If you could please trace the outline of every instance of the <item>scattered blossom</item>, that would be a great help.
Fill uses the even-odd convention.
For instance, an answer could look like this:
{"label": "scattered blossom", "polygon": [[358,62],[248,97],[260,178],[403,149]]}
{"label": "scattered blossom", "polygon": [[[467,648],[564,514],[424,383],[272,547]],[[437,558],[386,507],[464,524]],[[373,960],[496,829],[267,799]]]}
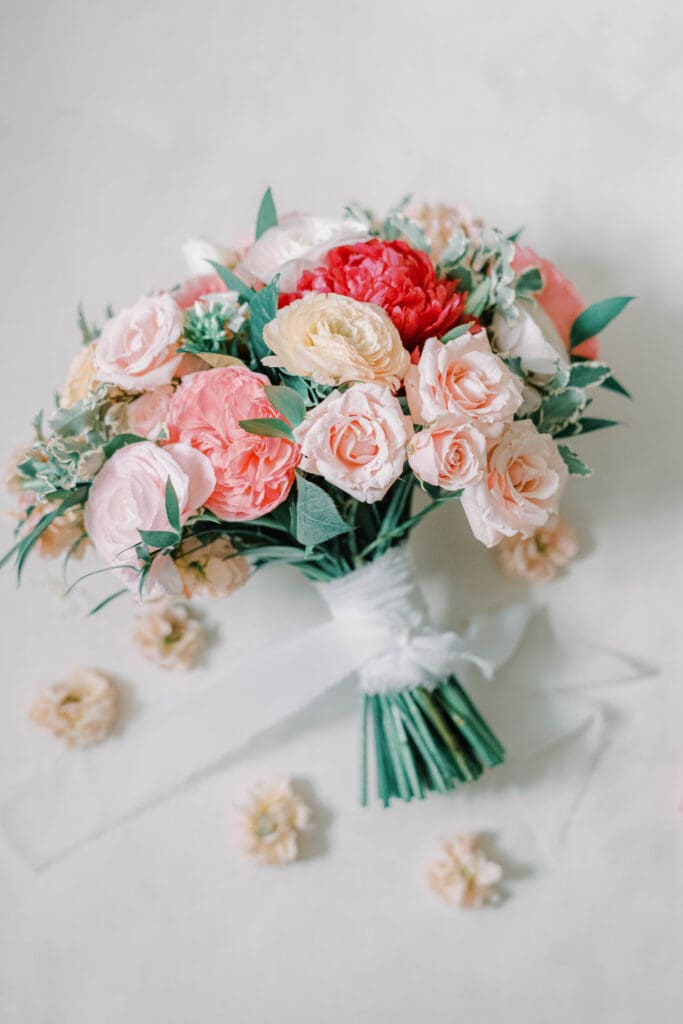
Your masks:
{"label": "scattered blossom", "polygon": [[457,835],[443,842],[441,857],[429,866],[427,876],[428,883],[433,892],[444,900],[462,908],[480,907],[487,903],[497,902],[500,897],[496,887],[502,878],[502,868],[497,864],[488,860],[477,844],[476,835]]}
{"label": "scattered blossom", "polygon": [[546,582],[554,579],[559,570],[566,566],[577,554],[577,542],[575,533],[568,523],[558,517],[553,517],[546,526],[537,529],[529,538],[518,535],[503,538],[497,549],[501,569],[508,578],[530,582]]}
{"label": "scattered blossom", "polygon": [[102,672],[90,669],[78,669],[64,680],[47,686],[36,697],[29,708],[29,716],[34,723],[49,730],[69,747],[84,747],[102,741],[111,730],[116,720],[118,710],[117,689],[112,679]]}
{"label": "scattered blossom", "polygon": [[191,612],[186,604],[172,599],[163,599],[152,603],[139,617],[134,627],[133,636],[138,648],[146,659],[164,669],[190,669],[201,659],[207,643],[207,635],[202,623]]}
{"label": "scattered blossom", "polygon": [[311,811],[294,789],[289,779],[284,778],[257,785],[242,805],[237,808],[237,821],[239,841],[244,851],[261,864],[273,865],[291,862],[297,858],[299,834],[310,822]]}

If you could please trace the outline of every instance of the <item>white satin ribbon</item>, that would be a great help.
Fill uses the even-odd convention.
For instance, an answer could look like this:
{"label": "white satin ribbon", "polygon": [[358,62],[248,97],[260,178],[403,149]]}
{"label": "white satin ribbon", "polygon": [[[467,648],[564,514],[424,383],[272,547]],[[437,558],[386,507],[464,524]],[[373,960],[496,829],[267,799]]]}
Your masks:
{"label": "white satin ribbon", "polygon": [[[146,712],[128,725],[124,733],[86,751],[65,753],[48,771],[17,786],[0,801],[0,826],[8,841],[33,868],[43,868],[83,842],[167,795],[248,743],[254,736],[291,717],[356,670],[362,687],[372,692],[418,685],[433,686],[452,673],[458,675],[474,692],[473,696],[515,761],[535,756],[561,739],[578,738],[561,801],[532,794],[533,818],[541,818],[541,831],[555,837],[583,784],[599,744],[600,715],[594,708],[556,693],[539,691],[539,679],[548,676],[547,669],[534,676],[522,670],[520,683],[511,689],[481,685],[518,647],[532,610],[528,605],[518,605],[474,619],[467,633],[439,632],[431,623],[405,547],[393,549],[380,559],[347,576],[319,587],[334,617],[330,621],[232,663],[229,676],[216,676],[209,685],[164,713]],[[528,772],[532,789],[539,786],[532,772]],[[553,806],[549,818],[544,803]],[[607,674],[614,674],[614,658]]]}

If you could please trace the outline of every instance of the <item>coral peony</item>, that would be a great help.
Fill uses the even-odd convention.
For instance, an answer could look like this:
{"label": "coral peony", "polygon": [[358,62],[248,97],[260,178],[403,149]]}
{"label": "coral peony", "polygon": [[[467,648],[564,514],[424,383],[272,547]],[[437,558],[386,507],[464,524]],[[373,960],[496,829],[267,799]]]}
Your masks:
{"label": "coral peony", "polygon": [[190,445],[207,456],[215,473],[215,488],[205,503],[208,508],[226,520],[250,520],[266,514],[286,499],[294,480],[294,471],[300,459],[299,446],[281,437],[265,437],[245,431],[239,424],[241,420],[278,417],[263,388],[268,379],[243,367],[229,366],[192,375],[184,379],[171,401],[167,420],[170,440]]}
{"label": "coral peony", "polygon": [[312,291],[333,292],[378,305],[388,313],[408,349],[414,348],[431,336],[441,336],[456,324],[463,310],[463,297],[456,292],[456,282],[438,278],[429,257],[402,241],[372,240],[334,248],[327,255],[325,263],[313,270],[304,271],[297,283],[298,292]]}

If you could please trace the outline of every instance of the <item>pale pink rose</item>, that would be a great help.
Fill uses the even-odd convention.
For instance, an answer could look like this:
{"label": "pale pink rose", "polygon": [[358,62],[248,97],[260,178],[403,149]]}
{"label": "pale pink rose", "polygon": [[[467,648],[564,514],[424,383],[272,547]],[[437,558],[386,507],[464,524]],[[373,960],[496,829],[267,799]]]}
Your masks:
{"label": "pale pink rose", "polygon": [[189,445],[208,456],[215,473],[215,485],[206,502],[207,507],[227,521],[254,519],[266,514],[286,499],[294,480],[294,471],[300,460],[299,446],[281,437],[266,437],[245,431],[239,424],[243,420],[259,418],[277,418],[278,414],[267,398],[264,386],[268,379],[243,367],[227,366],[186,377],[171,400],[168,421],[169,439]]}
{"label": "pale pink rose", "polygon": [[107,321],[95,343],[95,372],[98,379],[132,392],[145,391],[168,383],[176,376],[183,356],[177,349],[183,330],[183,316],[179,307],[167,292],[156,295],[144,298]]}
{"label": "pale pink rose", "polygon": [[427,425],[446,413],[462,423],[472,422],[490,437],[500,433],[504,424],[511,421],[522,400],[522,383],[492,351],[485,330],[475,333],[468,333],[445,343],[435,339],[427,339],[418,364],[410,366],[406,378],[406,393],[414,422]]}
{"label": "pale pink rose", "polygon": [[530,536],[557,513],[560,498],[568,478],[568,471],[555,443],[550,435],[539,433],[530,420],[521,420],[508,425],[500,437],[489,444],[486,475],[481,481],[466,488],[461,501],[474,535],[488,547],[493,547],[505,536]]}
{"label": "pale pink rose", "polygon": [[[93,481],[84,513],[86,530],[104,564],[116,568],[116,573],[129,588],[135,589],[138,582],[138,563],[134,548],[140,541],[140,530],[168,531],[170,526],[165,507],[165,491],[169,479],[178,499],[181,525],[205,502],[214,487],[215,477],[209,460],[199,452],[185,445],[168,445],[163,449],[150,442],[139,442],[119,449],[104,465]],[[180,580],[170,557],[162,556],[154,560],[154,573],[150,581],[150,591],[181,590]]]}
{"label": "pale pink rose", "polygon": [[150,391],[145,392],[127,406],[127,422],[128,430],[132,433],[150,440],[156,440],[164,435],[169,406],[173,393],[173,386],[168,384]]}
{"label": "pale pink rose", "polygon": [[411,440],[408,449],[408,461],[415,474],[425,483],[451,491],[456,491],[479,480],[483,474],[486,463],[487,440],[484,434],[472,424],[464,424],[450,416],[442,416],[433,425],[416,433]]}
{"label": "pale pink rose", "polygon": [[360,501],[371,503],[381,500],[403,471],[411,426],[409,418],[404,415],[399,402],[387,387],[373,383],[355,383],[344,392],[334,391],[307,413],[306,418],[295,430],[295,437],[301,445],[303,469],[318,475]]}

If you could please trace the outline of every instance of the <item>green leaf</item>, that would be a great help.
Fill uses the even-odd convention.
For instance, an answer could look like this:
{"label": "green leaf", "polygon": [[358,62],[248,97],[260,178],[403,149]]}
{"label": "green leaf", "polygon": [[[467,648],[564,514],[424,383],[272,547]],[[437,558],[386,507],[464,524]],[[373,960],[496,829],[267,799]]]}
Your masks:
{"label": "green leaf", "polygon": [[298,426],[304,419],[306,408],[305,403],[300,395],[293,389],[286,386],[266,385],[264,389],[270,402],[279,413],[294,427]]}
{"label": "green leaf", "polygon": [[273,417],[271,418],[256,418],[239,421],[239,425],[246,431],[253,434],[265,437],[276,437],[285,439],[294,443],[294,437],[291,427],[285,421],[279,418]]}
{"label": "green leaf", "polygon": [[400,214],[397,213],[387,219],[385,223],[385,232],[392,235],[396,232],[399,236],[403,236],[414,248],[424,252],[429,252],[431,247],[424,231],[420,225]]}
{"label": "green leaf", "polygon": [[634,296],[623,296],[601,300],[591,305],[578,316],[571,327],[570,336],[570,350],[574,349],[583,342],[599,333],[613,320],[618,316],[628,303],[633,300]]}
{"label": "green leaf", "polygon": [[568,423],[576,419],[586,404],[586,397],[584,392],[577,388],[567,388],[548,395],[543,401],[541,407],[541,428],[549,430],[555,429],[559,430]]}
{"label": "green leaf", "polygon": [[602,387],[617,393],[631,400],[632,400],[632,396],[628,390],[612,375],[611,375],[601,382]]}
{"label": "green leaf", "polygon": [[241,301],[249,301],[254,297],[256,293],[229,269],[216,261],[208,260],[207,262],[212,266],[225,285],[228,290],[237,292]]}
{"label": "green leaf", "polygon": [[608,419],[593,417],[582,417],[576,424],[580,433],[584,434],[598,430],[620,425],[619,421]]}
{"label": "green leaf", "polygon": [[612,374],[608,365],[597,362],[583,361],[572,363],[569,375],[569,384],[574,387],[583,388],[602,384]]}
{"label": "green leaf", "polygon": [[484,278],[474,289],[468,296],[465,307],[465,311],[469,314],[478,317],[482,314],[488,302],[490,291],[490,283],[488,278]]}
{"label": "green leaf", "polygon": [[577,455],[568,447],[564,445],[559,445],[558,449],[571,475],[574,475],[586,477],[592,475],[592,470],[585,464],[581,458]]}
{"label": "green leaf", "polygon": [[88,613],[88,617],[95,615],[106,606],[122,595],[129,593],[128,588],[123,588],[107,596],[92,608]]}
{"label": "green leaf", "polygon": [[128,445],[146,441],[147,439],[141,436],[130,433],[124,433],[114,437],[104,444],[102,449],[106,458],[110,457],[118,450]]}
{"label": "green leaf", "polygon": [[440,264],[445,265],[458,262],[465,254],[468,248],[468,239],[463,229],[459,229],[448,241],[446,246],[439,259]]}
{"label": "green leaf", "polygon": [[179,538],[179,534],[175,531],[151,530],[138,530],[139,534],[145,544],[152,548],[164,548],[172,546],[178,542]]}
{"label": "green leaf", "polygon": [[180,515],[178,499],[169,476],[167,480],[165,491],[165,508],[171,529],[178,534],[180,533]]}
{"label": "green leaf", "polygon": [[525,294],[539,292],[543,289],[543,279],[539,268],[533,267],[529,267],[521,273],[514,283],[515,291],[519,294]]}
{"label": "green leaf", "polygon": [[251,345],[254,353],[260,361],[271,352],[263,338],[263,328],[274,319],[277,313],[278,303],[278,277],[276,276],[268,285],[253,295],[250,301],[249,310],[249,322]]}
{"label": "green leaf", "polygon": [[324,543],[332,538],[348,532],[350,528],[340,515],[334,502],[327,492],[302,476],[297,475],[297,497],[296,536],[298,541],[307,547]]}
{"label": "green leaf", "polygon": [[468,333],[474,322],[469,322],[469,323],[456,326],[439,339],[443,343],[445,343],[454,340]]}
{"label": "green leaf", "polygon": [[258,240],[264,233],[272,227],[277,226],[277,214],[271,188],[268,187],[261,201],[257,215],[255,235]]}

